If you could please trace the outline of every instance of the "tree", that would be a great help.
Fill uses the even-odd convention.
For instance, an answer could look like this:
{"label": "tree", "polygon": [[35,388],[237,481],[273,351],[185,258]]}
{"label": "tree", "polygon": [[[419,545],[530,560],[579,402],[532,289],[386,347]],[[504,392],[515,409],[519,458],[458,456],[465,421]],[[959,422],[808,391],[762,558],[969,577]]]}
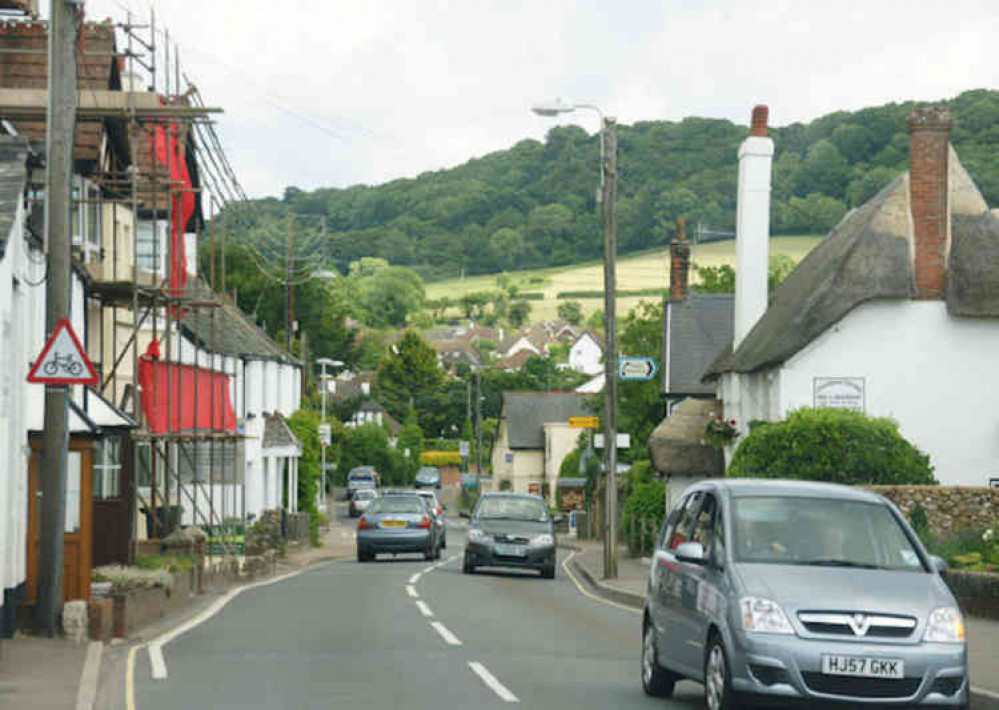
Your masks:
{"label": "tree", "polygon": [[824,481],[852,485],[927,485],[936,483],[929,457],[902,436],[895,421],[882,417],[870,417],[862,413],[844,409],[818,408],[803,408],[790,413],[785,421],[755,425],[737,447],[727,474],[734,477],[785,478]]}
{"label": "tree", "polygon": [[357,291],[363,314],[367,323],[375,327],[405,327],[409,315],[417,313],[424,308],[426,297],[423,281],[416,272],[404,267],[385,266],[376,270],[371,275],[361,277],[357,283]]}
{"label": "tree", "polygon": [[412,477],[419,465],[419,458],[423,451],[424,432],[419,425],[416,409],[411,407],[408,412],[398,438],[397,449],[402,452],[407,464],[407,483],[411,483]]}
{"label": "tree", "polygon": [[[621,452],[623,461],[644,453],[644,444],[665,414],[660,391],[660,382],[657,377],[645,382],[620,382],[618,386],[618,430],[629,433],[633,442],[642,443]],[[661,362],[663,313],[661,301],[654,303],[644,301],[631,310],[623,321],[619,336],[619,347],[622,354],[651,357],[657,363]]]}
{"label": "tree", "polygon": [[[698,277],[698,282],[693,285],[693,290],[700,293],[722,294],[735,292],[735,284],[736,274],[734,269],[727,265],[716,267],[702,267],[695,265],[695,272]],[[768,293],[772,295],[777,286],[795,269],[796,263],[790,256],[783,254],[774,254],[769,257],[768,266]]]}
{"label": "tree", "polygon": [[532,309],[530,302],[523,300],[519,300],[514,302],[509,306],[508,317],[512,325],[518,328],[524,325],[528,318]]}
{"label": "tree", "polygon": [[321,462],[321,447],[318,434],[318,426],[321,420],[319,414],[313,409],[300,409],[287,418],[288,426],[302,444],[302,452],[298,462],[298,475],[297,506],[300,511],[310,513],[310,541],[313,546],[319,546],[319,512],[315,501],[319,492],[321,476],[320,466]]}
{"label": "tree", "polygon": [[444,405],[444,393],[442,387],[445,376],[438,363],[437,353],[416,333],[410,330],[405,332],[400,341],[383,356],[378,368],[373,390],[374,397],[394,418],[403,419],[412,405],[416,409],[420,425],[424,432],[438,433],[443,422],[439,409]]}
{"label": "tree", "polygon": [[571,300],[569,301],[564,301],[558,305],[557,310],[558,317],[573,325],[577,325],[583,320],[583,312],[581,303],[579,301]]}

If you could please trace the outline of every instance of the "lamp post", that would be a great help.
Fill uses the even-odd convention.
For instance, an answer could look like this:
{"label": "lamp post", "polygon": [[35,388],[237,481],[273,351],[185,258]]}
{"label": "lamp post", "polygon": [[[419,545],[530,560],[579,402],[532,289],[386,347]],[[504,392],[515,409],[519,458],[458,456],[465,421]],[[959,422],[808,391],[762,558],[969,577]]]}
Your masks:
{"label": "lamp post", "polygon": [[605,341],[605,380],[604,424],[606,483],[605,503],[606,513],[606,533],[604,537],[604,578],[613,579],[618,577],[617,467],[616,410],[618,367],[616,339],[617,170],[616,119],[605,116],[598,107],[588,104],[576,104],[557,99],[552,102],[539,103],[532,106],[533,113],[542,116],[553,117],[580,109],[594,110],[600,118],[601,177],[600,201],[604,232]]}
{"label": "lamp post", "polygon": [[[326,424],[326,402],[328,386],[327,381],[329,377],[326,372],[326,367],[341,367],[345,364],[342,361],[325,358],[318,358],[316,362],[320,366],[321,370],[320,378],[321,384],[321,424],[325,432]],[[320,494],[321,510],[327,511],[326,498],[326,449],[328,445],[324,436],[321,436],[321,481]]]}

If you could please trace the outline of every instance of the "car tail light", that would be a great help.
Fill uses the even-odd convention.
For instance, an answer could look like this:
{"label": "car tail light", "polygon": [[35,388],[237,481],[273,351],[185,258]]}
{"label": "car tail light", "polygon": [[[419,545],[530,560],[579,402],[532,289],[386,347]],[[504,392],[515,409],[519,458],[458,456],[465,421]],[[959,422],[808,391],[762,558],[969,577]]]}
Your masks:
{"label": "car tail light", "polygon": [[358,522],[358,530],[372,529],[372,526],[366,517],[362,516]]}
{"label": "car tail light", "polygon": [[423,516],[421,520],[417,523],[416,527],[425,529],[431,527],[431,522],[428,516]]}

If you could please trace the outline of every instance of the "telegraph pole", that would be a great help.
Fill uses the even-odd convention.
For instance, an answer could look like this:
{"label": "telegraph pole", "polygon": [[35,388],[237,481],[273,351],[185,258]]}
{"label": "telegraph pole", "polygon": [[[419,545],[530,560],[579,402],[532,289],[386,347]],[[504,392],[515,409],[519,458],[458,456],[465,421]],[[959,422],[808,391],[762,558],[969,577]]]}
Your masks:
{"label": "telegraph pole", "polygon": [[481,409],[482,396],[481,389],[481,367],[476,367],[476,428],[477,448],[476,452],[477,460],[476,485],[476,491],[481,494],[480,482],[482,466],[482,432]]}
{"label": "telegraph pole", "polygon": [[605,233],[604,278],[605,300],[605,412],[604,431],[606,462],[606,527],[604,539],[604,579],[616,579],[618,574],[617,465],[616,413],[618,366],[616,328],[617,177],[616,118],[608,117],[603,119],[602,141],[603,149],[603,197],[602,202]]}
{"label": "telegraph pole", "polygon": [[[76,12],[80,4],[71,0],[52,0],[48,42],[48,101],[46,131],[46,180],[45,227],[48,275],[46,285],[46,331],[51,334],[60,318],[70,317],[71,295],[71,242],[69,218],[77,100],[76,73]],[[66,474],[68,451],[68,387],[64,385],[45,385],[43,445],[40,464],[41,512],[41,540],[37,615],[44,632],[50,637],[58,634],[59,614],[63,600],[63,548],[66,511]]]}
{"label": "telegraph pole", "polygon": [[292,332],[294,317],[293,307],[292,264],[293,240],[293,229],[292,225],[293,215],[289,213],[286,220],[287,224],[287,243],[286,266],[286,335],[285,339],[286,351],[291,354]]}

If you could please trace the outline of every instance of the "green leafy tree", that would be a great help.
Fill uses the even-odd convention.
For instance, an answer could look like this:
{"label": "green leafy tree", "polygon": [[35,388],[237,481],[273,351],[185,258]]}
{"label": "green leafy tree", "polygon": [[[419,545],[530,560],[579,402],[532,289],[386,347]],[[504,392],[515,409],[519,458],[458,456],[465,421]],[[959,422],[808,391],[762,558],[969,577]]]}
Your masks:
{"label": "green leafy tree", "polygon": [[410,453],[406,459],[407,467],[407,483],[411,482],[413,476],[419,465],[419,458],[423,451],[424,432],[420,427],[415,408],[410,408],[398,438],[397,449],[402,452],[405,458],[407,449]]}
{"label": "green leafy tree", "polygon": [[444,422],[439,410],[446,404],[442,386],[445,374],[438,364],[437,353],[416,333],[410,330],[405,333],[397,344],[383,356],[378,368],[373,390],[374,396],[395,419],[403,419],[412,405],[416,408],[420,425],[424,432],[439,433]]}
{"label": "green leafy tree", "polygon": [[514,302],[509,306],[508,319],[513,326],[518,328],[524,325],[528,318],[532,309],[531,302],[524,300],[519,300]]}
{"label": "green leafy tree", "polygon": [[570,300],[559,303],[557,310],[558,317],[568,322],[573,325],[577,325],[582,322],[583,316],[583,310],[580,301]]}
{"label": "green leafy tree", "polygon": [[357,284],[357,291],[364,316],[369,325],[376,327],[402,327],[406,325],[408,317],[421,311],[425,304],[425,288],[422,280],[416,272],[404,267],[387,266],[376,270],[371,275],[361,277]]}
{"label": "green leafy tree", "polygon": [[316,503],[321,477],[321,448],[318,433],[318,426],[321,420],[319,415],[314,409],[300,409],[286,419],[289,427],[302,444],[302,454],[298,461],[298,479],[297,504],[300,511],[310,513],[310,541],[313,546],[319,546],[319,513]]}
{"label": "green leafy tree", "polygon": [[701,266],[694,264],[694,270],[698,280],[692,286],[692,290],[701,293],[715,294],[724,293],[735,293],[735,271],[730,265],[723,265],[715,267],[707,266]]}
{"label": "green leafy tree", "polygon": [[[618,388],[618,429],[631,435],[633,445],[628,449],[621,451],[622,460],[631,460],[635,456],[641,456],[645,449],[645,443],[652,431],[665,415],[660,390],[661,385],[658,377],[645,382],[620,382]],[[657,363],[661,363],[663,314],[661,301],[654,303],[643,301],[626,316],[621,327],[618,340],[621,352],[626,355],[651,357]]]}
{"label": "green leafy tree", "polygon": [[734,477],[782,478],[824,481],[852,485],[927,485],[936,483],[929,457],[899,434],[897,423],[888,418],[870,417],[862,413],[844,409],[818,408],[804,408],[791,412],[784,421],[755,426],[739,445],[730,464],[728,475]]}

